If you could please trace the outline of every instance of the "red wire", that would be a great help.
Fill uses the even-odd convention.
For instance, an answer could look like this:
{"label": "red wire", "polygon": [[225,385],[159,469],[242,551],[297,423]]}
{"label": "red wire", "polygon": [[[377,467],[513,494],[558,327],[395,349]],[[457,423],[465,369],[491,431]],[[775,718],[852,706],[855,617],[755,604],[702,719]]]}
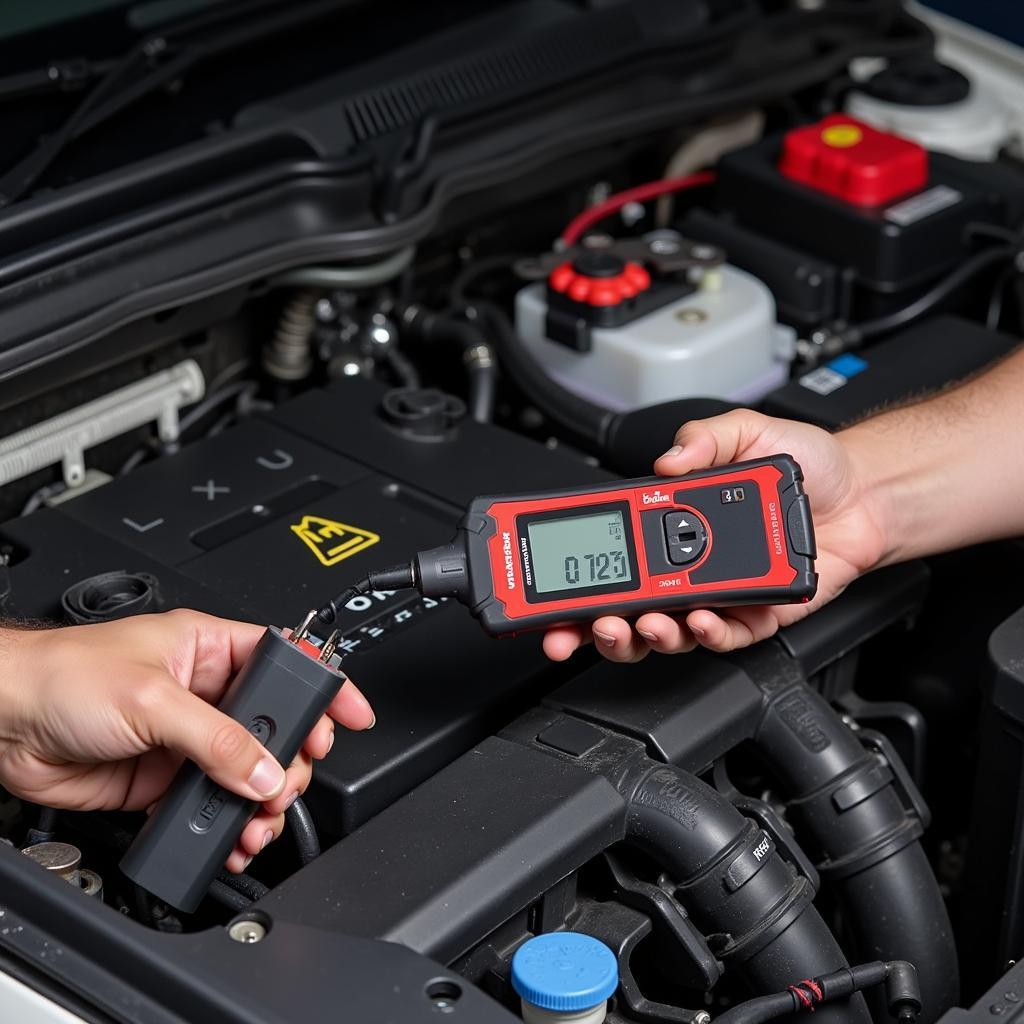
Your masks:
{"label": "red wire", "polygon": [[681,177],[658,180],[639,185],[610,196],[604,201],[579,213],[567,226],[562,233],[562,241],[567,245],[573,245],[591,226],[632,202],[645,202],[663,195],[709,184],[715,181],[716,175],[711,171],[703,171]]}

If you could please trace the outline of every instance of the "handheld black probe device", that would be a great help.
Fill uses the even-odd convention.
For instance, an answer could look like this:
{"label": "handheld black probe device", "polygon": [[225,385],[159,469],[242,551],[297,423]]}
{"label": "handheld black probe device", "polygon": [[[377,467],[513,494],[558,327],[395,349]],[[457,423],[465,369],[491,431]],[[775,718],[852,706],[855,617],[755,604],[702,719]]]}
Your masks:
{"label": "handheld black probe device", "polygon": [[[195,910],[235,845],[258,805],[224,789],[205,775],[192,761],[186,761],[119,864],[125,876],[173,907],[188,912]],[[309,627],[316,615],[312,611],[290,635],[275,627],[268,628],[220,701],[219,709],[245,726],[284,767],[289,765],[346,680],[335,651],[337,631],[319,648],[309,641]]]}
{"label": "handheld black probe device", "polygon": [[[457,598],[492,635],[506,635],[614,614],[635,616],[647,611],[809,601],[816,589],[814,532],[800,467],[787,455],[780,455],[672,478],[649,478],[554,492],[477,498],[469,505],[451,544],[419,553],[411,562],[375,572],[308,615],[290,637],[271,626],[224,696],[220,709],[246,726],[282,764],[288,765],[345,680],[334,651],[340,634],[336,629],[320,649],[308,639],[310,628],[328,629],[348,600],[368,592],[415,588],[427,596]],[[180,910],[195,910],[256,807],[222,789],[188,761],[120,863],[132,880]]]}

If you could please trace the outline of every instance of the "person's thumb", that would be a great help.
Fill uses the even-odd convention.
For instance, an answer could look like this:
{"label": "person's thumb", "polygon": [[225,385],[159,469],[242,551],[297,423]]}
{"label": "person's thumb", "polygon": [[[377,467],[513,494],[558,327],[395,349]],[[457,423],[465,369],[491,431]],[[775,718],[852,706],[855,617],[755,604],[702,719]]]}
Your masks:
{"label": "person's thumb", "polygon": [[766,419],[763,415],[749,410],[735,410],[715,417],[687,422],[677,431],[672,447],[656,460],[654,467],[658,475],[673,476],[711,467],[725,465],[748,456],[763,430]]}
{"label": "person's thumb", "polygon": [[155,746],[169,748],[192,760],[213,780],[240,796],[262,802],[279,795],[285,784],[285,770],[277,761],[243,726],[169,678],[165,685],[147,685],[137,688],[133,709],[139,720],[134,723],[136,731]]}

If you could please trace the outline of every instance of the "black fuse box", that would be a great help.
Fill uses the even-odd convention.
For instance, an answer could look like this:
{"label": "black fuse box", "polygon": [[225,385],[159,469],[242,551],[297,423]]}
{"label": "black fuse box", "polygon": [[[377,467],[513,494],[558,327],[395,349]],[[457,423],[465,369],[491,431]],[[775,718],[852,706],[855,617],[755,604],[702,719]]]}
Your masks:
{"label": "black fuse box", "polygon": [[783,136],[775,136],[726,156],[718,163],[718,204],[743,225],[839,267],[852,270],[859,285],[885,295],[911,289],[952,268],[972,250],[966,228],[973,220],[1002,224],[1006,217],[1006,203],[997,190],[985,184],[985,169],[942,154],[928,153],[929,176],[924,188],[872,208],[857,205],[786,177],[779,168]]}

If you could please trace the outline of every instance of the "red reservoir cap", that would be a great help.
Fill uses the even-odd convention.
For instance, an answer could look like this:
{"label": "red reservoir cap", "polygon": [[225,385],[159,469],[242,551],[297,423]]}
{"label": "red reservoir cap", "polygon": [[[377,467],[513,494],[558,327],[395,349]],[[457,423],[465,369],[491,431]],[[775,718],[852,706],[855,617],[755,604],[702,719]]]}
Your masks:
{"label": "red reservoir cap", "polygon": [[917,143],[877,130],[862,122],[844,115],[832,114],[815,124],[791,130],[785,137],[779,170],[788,178],[857,206],[872,207],[927,186],[928,178],[928,152]]}
{"label": "red reservoir cap", "polygon": [[548,278],[551,289],[575,301],[596,307],[614,306],[634,297],[651,287],[650,273],[638,262],[623,260],[611,253],[596,251],[583,253],[571,261],[564,262],[553,270]]}

